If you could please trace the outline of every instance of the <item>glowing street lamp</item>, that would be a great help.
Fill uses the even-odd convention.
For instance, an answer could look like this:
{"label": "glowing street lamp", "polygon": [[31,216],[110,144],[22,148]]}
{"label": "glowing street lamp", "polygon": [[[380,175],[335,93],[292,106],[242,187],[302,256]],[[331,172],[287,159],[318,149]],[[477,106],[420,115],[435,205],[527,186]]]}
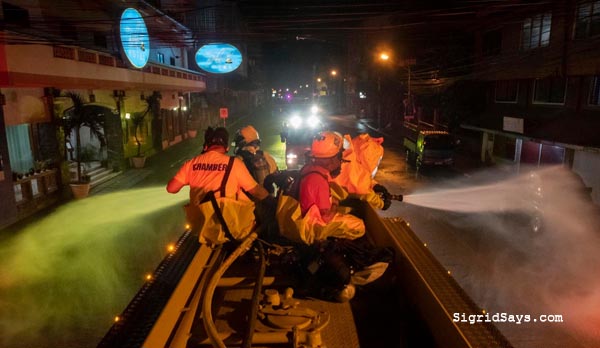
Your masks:
{"label": "glowing street lamp", "polygon": [[[378,71],[377,77],[377,81],[378,101],[377,110],[378,128],[381,128],[381,88],[380,77],[381,73],[379,72]],[[385,63],[390,59],[390,55],[386,52],[381,52],[378,56],[378,60],[384,63]]]}
{"label": "glowing street lamp", "polygon": [[333,93],[335,93],[335,99],[333,99],[335,107],[338,108],[342,103],[342,99],[341,101],[343,88],[341,86],[342,81],[339,81],[341,80],[337,78],[338,73],[337,70],[333,69],[330,71],[332,88]]}
{"label": "glowing street lamp", "polygon": [[[383,65],[391,65],[394,67],[399,67],[407,69],[407,94],[408,102],[412,104],[411,87],[411,65],[414,65],[416,61],[414,58],[410,59],[396,59],[392,60],[391,53],[384,51],[377,54],[377,62]],[[380,75],[379,71],[377,78],[377,87],[379,100],[377,113],[378,117],[378,122],[380,128],[381,126],[381,94]]]}

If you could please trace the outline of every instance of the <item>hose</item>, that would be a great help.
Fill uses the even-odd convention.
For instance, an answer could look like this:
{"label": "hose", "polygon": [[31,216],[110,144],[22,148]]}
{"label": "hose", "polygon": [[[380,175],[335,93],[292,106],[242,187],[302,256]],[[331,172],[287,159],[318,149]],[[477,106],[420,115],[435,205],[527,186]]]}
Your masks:
{"label": "hose", "polygon": [[211,278],[206,288],[202,305],[203,324],[206,332],[214,348],[227,348],[221,339],[215,325],[212,314],[212,299],[219,280],[235,260],[250,248],[252,244],[257,237],[257,234],[253,232],[244,239],[239,245],[227,258]]}
{"label": "hose", "polygon": [[253,336],[257,318],[259,305],[259,298],[262,291],[262,287],[263,279],[265,274],[266,268],[265,252],[261,241],[260,240],[256,243],[260,259],[259,271],[258,272],[257,277],[253,291],[252,298],[251,308],[248,320],[249,320],[248,326],[242,342],[242,348],[251,348]]}

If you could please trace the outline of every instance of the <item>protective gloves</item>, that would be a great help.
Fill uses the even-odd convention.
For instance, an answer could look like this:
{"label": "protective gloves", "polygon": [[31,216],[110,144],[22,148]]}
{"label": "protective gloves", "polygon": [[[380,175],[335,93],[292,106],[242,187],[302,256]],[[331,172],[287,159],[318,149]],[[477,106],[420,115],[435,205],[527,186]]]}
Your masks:
{"label": "protective gloves", "polygon": [[373,186],[374,193],[375,191],[382,199],[384,203],[382,210],[387,210],[391,205],[391,195],[388,191],[383,185],[377,184]]}

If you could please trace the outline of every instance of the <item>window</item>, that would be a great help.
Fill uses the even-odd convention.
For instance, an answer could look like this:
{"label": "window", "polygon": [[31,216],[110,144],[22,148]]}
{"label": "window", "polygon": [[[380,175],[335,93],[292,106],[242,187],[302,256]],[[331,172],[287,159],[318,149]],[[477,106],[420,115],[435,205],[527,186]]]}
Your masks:
{"label": "window", "polygon": [[522,26],[521,49],[524,50],[528,50],[547,46],[549,45],[551,28],[551,13],[547,13],[543,14],[540,14],[530,18],[525,19]]}
{"label": "window", "polygon": [[595,76],[591,82],[591,87],[589,97],[589,104],[592,105],[600,106],[600,76]]}
{"label": "window", "polygon": [[516,103],[517,101],[518,89],[519,85],[517,80],[509,80],[505,81],[496,81],[495,88],[495,102],[503,103]]}
{"label": "window", "polygon": [[8,145],[10,163],[13,172],[23,173],[27,172],[34,167],[34,163],[30,141],[29,124],[21,124],[23,125],[7,126],[6,129],[6,134]]}
{"label": "window", "polygon": [[563,104],[565,100],[566,84],[566,79],[558,77],[551,77],[547,78],[541,79],[536,79],[534,85],[534,90],[533,103],[540,103]]}
{"label": "window", "polygon": [[579,39],[594,36],[600,34],[600,1],[595,1],[591,2],[588,2],[581,4],[577,7],[575,29],[575,39]]}
{"label": "window", "polygon": [[174,66],[176,65],[176,61],[175,57],[170,57],[170,65]]}
{"label": "window", "polygon": [[165,62],[164,54],[163,54],[159,52],[157,54],[157,61],[160,63],[164,64]]}
{"label": "window", "polygon": [[502,37],[501,32],[498,28],[498,30],[488,31],[483,36],[483,55],[487,57],[488,56],[493,56],[497,55],[501,53]]}

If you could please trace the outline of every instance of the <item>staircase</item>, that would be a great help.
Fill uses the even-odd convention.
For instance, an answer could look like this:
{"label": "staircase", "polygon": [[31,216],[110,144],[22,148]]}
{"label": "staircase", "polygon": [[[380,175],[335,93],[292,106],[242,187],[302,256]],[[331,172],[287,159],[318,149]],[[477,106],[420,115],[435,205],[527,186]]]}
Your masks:
{"label": "staircase", "polygon": [[111,169],[105,168],[101,166],[100,162],[91,162],[86,164],[86,174],[90,176],[90,180],[91,188],[93,188],[121,174],[121,172],[115,172]]}
{"label": "staircase", "polygon": [[[90,176],[90,181],[91,189],[121,174],[123,172],[115,172],[111,169],[105,168],[101,166],[101,162],[97,161],[92,162],[88,162],[82,163],[82,168],[86,174]],[[76,171],[77,173],[76,163],[70,163],[71,178],[77,178]]]}

